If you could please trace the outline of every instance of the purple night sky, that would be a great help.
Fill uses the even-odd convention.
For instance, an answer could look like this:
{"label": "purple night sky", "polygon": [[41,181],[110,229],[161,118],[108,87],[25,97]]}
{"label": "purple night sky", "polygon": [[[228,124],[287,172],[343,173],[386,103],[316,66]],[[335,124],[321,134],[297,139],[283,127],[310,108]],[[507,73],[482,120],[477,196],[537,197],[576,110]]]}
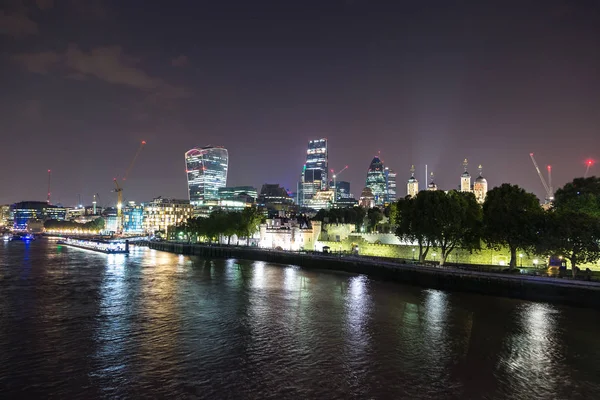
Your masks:
{"label": "purple night sky", "polygon": [[505,182],[518,184],[542,198],[544,193],[528,154],[533,151],[541,167],[552,163],[555,188],[584,173],[586,158],[600,159],[600,2],[595,0],[499,1],[380,1],[354,0],[262,1],[4,0],[0,8],[0,61],[1,205],[22,200],[46,200],[46,169],[53,169],[52,201],[74,206],[80,194],[87,205],[98,192],[101,205],[114,204],[113,178],[124,174],[142,139],[148,142],[125,186],[124,199],[142,202],[157,196],[187,198],[184,152],[195,146],[222,145],[230,151],[228,186],[277,183],[294,190],[303,164],[308,140],[323,137],[329,140],[330,168],[350,167],[338,179],[351,181],[354,196],[360,195],[371,158],[379,152],[386,165],[398,172],[398,194],[405,195],[410,166],[414,163],[421,183],[427,163],[441,189],[457,188],[464,158],[469,158],[472,176],[481,163],[491,188]]}

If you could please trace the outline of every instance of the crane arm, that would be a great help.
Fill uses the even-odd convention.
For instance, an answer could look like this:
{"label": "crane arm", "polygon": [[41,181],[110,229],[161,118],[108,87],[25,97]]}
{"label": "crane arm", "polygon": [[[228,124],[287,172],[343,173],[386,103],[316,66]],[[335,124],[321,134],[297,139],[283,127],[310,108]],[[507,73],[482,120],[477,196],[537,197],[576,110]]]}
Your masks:
{"label": "crane arm", "polygon": [[536,170],[548,197],[552,197],[552,192],[549,187],[544,178],[535,159],[533,153],[530,153],[530,156]]}
{"label": "crane arm", "polygon": [[127,170],[123,178],[123,182],[124,181],[126,180],[134,165],[137,159],[143,148],[146,143],[146,141],[142,141],[139,148],[138,149]]}

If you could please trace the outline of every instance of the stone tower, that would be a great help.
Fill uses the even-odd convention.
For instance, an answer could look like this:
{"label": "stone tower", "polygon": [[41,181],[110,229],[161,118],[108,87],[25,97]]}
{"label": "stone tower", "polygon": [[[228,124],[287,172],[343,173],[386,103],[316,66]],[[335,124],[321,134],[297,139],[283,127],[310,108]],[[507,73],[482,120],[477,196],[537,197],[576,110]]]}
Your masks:
{"label": "stone tower", "polygon": [[411,174],[411,176],[408,181],[407,186],[407,195],[413,198],[418,194],[419,188],[418,180],[414,177],[415,169],[414,165],[412,165],[410,170]]}
{"label": "stone tower", "polygon": [[467,170],[468,165],[468,161],[466,158],[463,162],[464,171],[461,175],[460,190],[462,192],[470,192],[471,190],[471,176]]}

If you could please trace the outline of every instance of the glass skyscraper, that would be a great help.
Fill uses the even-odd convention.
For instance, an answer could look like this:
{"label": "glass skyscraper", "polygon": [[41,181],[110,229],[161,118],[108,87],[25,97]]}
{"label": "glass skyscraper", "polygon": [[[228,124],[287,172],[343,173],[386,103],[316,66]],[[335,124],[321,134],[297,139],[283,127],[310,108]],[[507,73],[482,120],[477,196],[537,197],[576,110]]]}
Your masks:
{"label": "glass skyscraper", "polygon": [[396,180],[396,173],[392,170],[385,166],[384,172],[386,183],[386,198],[385,203],[391,203],[395,202],[397,197]]}
{"label": "glass skyscraper", "polygon": [[379,157],[375,156],[372,160],[367,173],[366,187],[370,189],[374,197],[375,205],[379,206],[384,204],[387,199],[387,182],[384,167],[382,162]]}
{"label": "glass skyscraper", "polygon": [[303,206],[306,200],[310,199],[320,190],[326,190],[328,185],[328,156],[327,139],[309,140],[308,146],[306,160],[298,187],[298,204]]}
{"label": "glass skyscraper", "polygon": [[185,153],[185,157],[188,187],[189,200],[192,205],[200,205],[206,200],[215,200],[219,198],[219,188],[226,187],[228,164],[228,153],[225,148],[221,147],[206,146],[201,148],[194,148]]}

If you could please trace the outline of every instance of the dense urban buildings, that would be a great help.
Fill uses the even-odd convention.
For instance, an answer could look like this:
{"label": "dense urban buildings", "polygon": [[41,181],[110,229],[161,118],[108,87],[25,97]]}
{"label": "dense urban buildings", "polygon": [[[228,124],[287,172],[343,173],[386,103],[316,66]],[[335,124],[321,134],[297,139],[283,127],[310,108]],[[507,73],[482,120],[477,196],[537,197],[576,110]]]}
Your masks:
{"label": "dense urban buildings", "polygon": [[144,206],[131,201],[124,206],[122,214],[123,214],[123,232],[126,234],[140,234],[144,232]]}
{"label": "dense urban buildings", "polygon": [[224,200],[231,200],[243,198],[248,198],[252,199],[252,202],[256,202],[258,195],[257,189],[251,186],[238,186],[234,187],[227,187],[219,188],[219,199]]}
{"label": "dense urban buildings", "polygon": [[294,207],[294,202],[292,198],[284,188],[277,184],[264,184],[258,197],[258,204],[265,209],[266,209],[268,214],[276,215],[280,212],[288,212],[293,210],[298,207]]}
{"label": "dense urban buildings", "polygon": [[189,200],[192,205],[200,205],[207,200],[217,200],[219,197],[219,189],[226,187],[228,167],[228,154],[227,149],[220,147],[207,146],[200,148],[193,148],[185,153],[186,171],[187,175]]}
{"label": "dense urban buildings", "polygon": [[308,144],[306,162],[303,168],[297,190],[297,201],[300,206],[306,207],[306,201],[310,200],[317,192],[328,188],[328,148],[327,139],[323,139],[310,140]]}
{"label": "dense urban buildings", "polygon": [[13,217],[13,228],[17,230],[22,230],[31,229],[31,224],[43,224],[44,221],[52,219],[57,220],[65,220],[67,211],[65,208],[52,205],[42,201],[25,201],[23,202],[16,203],[11,206],[11,213]]}

